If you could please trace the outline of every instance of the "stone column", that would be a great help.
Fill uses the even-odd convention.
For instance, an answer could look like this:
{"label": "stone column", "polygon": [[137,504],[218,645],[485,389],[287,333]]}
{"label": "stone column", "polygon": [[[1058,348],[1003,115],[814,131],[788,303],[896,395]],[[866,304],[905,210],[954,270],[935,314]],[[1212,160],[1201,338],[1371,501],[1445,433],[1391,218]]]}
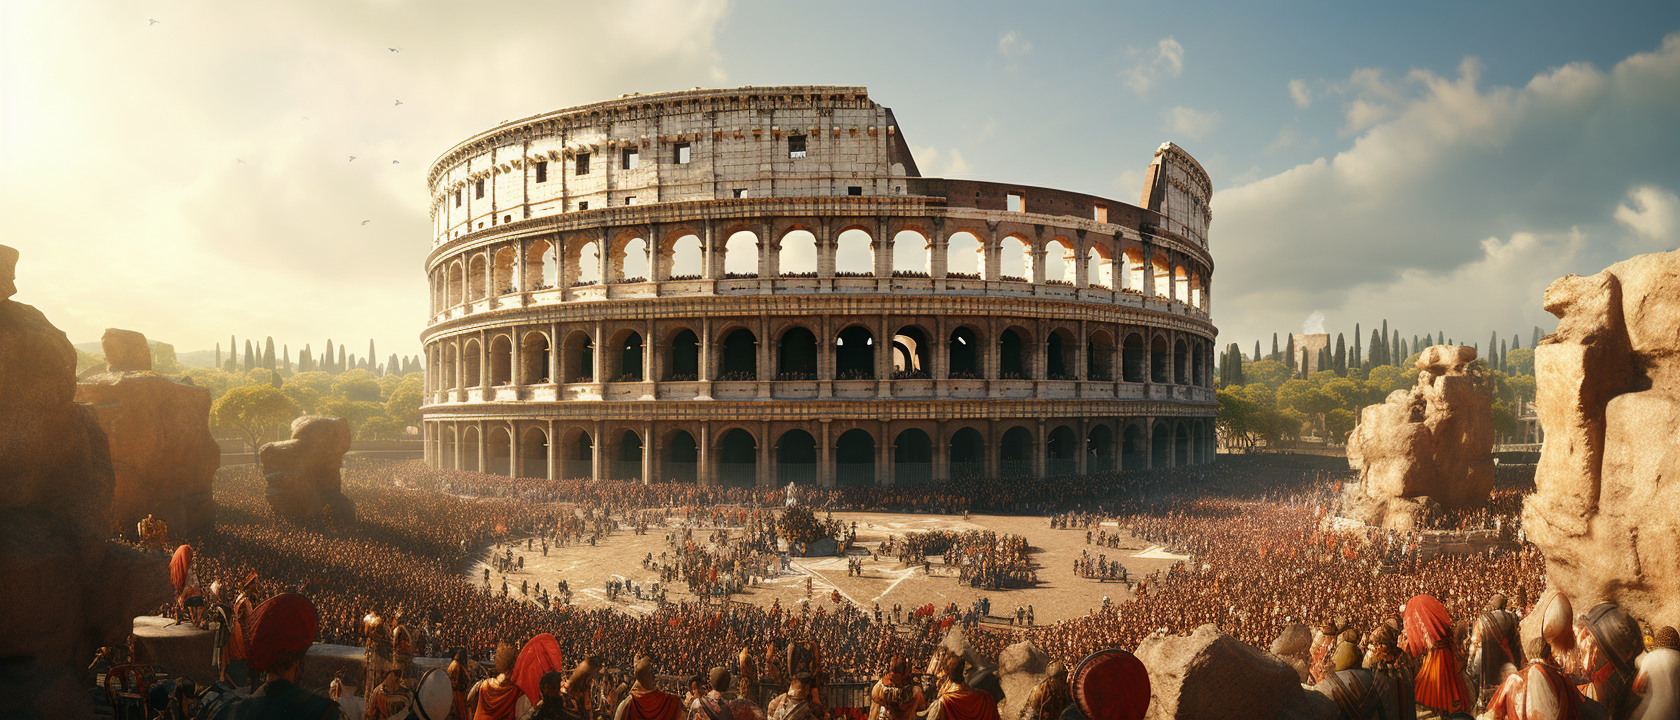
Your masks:
{"label": "stone column", "polygon": [[477,421],[477,466],[474,470],[481,473],[488,473],[487,445],[487,429],[483,421]]}
{"label": "stone column", "polygon": [[652,421],[644,422],[641,464],[641,479],[644,484],[650,484],[653,480],[655,469],[656,455],[654,451],[654,431]]}
{"label": "stone column", "polygon": [[1143,286],[1140,290],[1145,298],[1156,298],[1156,287],[1154,273],[1153,255],[1155,250],[1152,244],[1146,241],[1140,247],[1142,265],[1141,280]]}
{"label": "stone column", "polygon": [[452,469],[462,469],[463,453],[463,448],[464,444],[461,440],[462,431],[461,433],[460,423],[452,423],[452,429],[454,433],[454,438],[451,465]]}
{"label": "stone column", "polygon": [[997,221],[987,221],[988,235],[985,241],[985,246],[983,256],[983,276],[985,280],[994,281],[998,280],[1000,272],[1000,240]]}
{"label": "stone column", "polygon": [[878,278],[891,278],[893,273],[893,240],[885,217],[878,217],[876,223],[872,245],[873,259],[873,274]]}
{"label": "stone column", "polygon": [[933,218],[933,235],[929,239],[931,250],[931,256],[929,262],[929,273],[931,278],[942,279],[946,277],[948,272],[948,238],[944,230],[944,218]]}
{"label": "stone column", "polygon": [[479,373],[478,384],[481,389],[481,398],[486,400],[493,397],[493,393],[490,380],[491,376],[491,369],[489,347],[490,340],[488,331],[480,331],[479,354]]}
{"label": "stone column", "polygon": [[592,343],[593,348],[592,367],[593,382],[598,384],[607,382],[609,378],[605,358],[607,356],[603,321],[596,321]]}
{"label": "stone column", "polygon": [[831,420],[824,418],[820,420],[819,453],[818,483],[824,487],[835,487],[835,469],[833,464],[831,434],[830,430]]}
{"label": "stone column", "polygon": [[1080,418],[1078,426],[1079,437],[1076,444],[1077,472],[1082,475],[1088,473],[1088,457],[1092,449],[1089,442],[1089,426],[1087,418]]}
{"label": "stone column", "polygon": [[951,475],[949,467],[950,463],[949,456],[950,443],[948,437],[947,420],[942,418],[936,421],[936,435],[933,439],[933,458],[932,479],[937,482],[950,480]]}
{"label": "stone column", "polygon": [[699,424],[700,434],[697,452],[696,484],[704,486],[716,485],[716,479],[711,457],[710,423],[703,421]]}
{"label": "stone column", "polygon": [[517,292],[523,293],[529,290],[526,280],[527,262],[526,257],[528,242],[523,239],[515,243],[516,252],[515,265],[515,278],[513,284]]}
{"label": "stone column", "polygon": [[817,273],[819,278],[834,278],[836,263],[836,240],[828,222],[822,222],[816,233]]}
{"label": "stone column", "polygon": [[986,436],[984,465],[986,477],[997,477],[999,473],[1000,441],[1000,434],[998,430],[998,419],[994,418],[988,420]]}
{"label": "stone column", "polygon": [[890,420],[880,420],[881,440],[877,445],[877,485],[886,486],[895,485],[896,453],[896,439],[891,431]]}
{"label": "stone column", "polygon": [[546,449],[546,478],[551,480],[558,479],[558,455],[555,431],[555,421],[551,419],[547,422]]}
{"label": "stone column", "polygon": [[603,438],[602,423],[599,419],[593,422],[593,431],[591,437],[592,444],[591,473],[591,478],[596,481],[606,479],[607,474],[605,470],[606,464],[605,454],[606,444]]}
{"label": "stone column", "polygon": [[719,278],[716,242],[712,221],[707,221],[703,226],[702,249],[702,277],[706,280],[714,280]]}
{"label": "stone column", "polygon": [[1073,283],[1074,287],[1082,289],[1089,287],[1089,248],[1086,244],[1086,231],[1079,228],[1076,232],[1076,243],[1073,249],[1074,257],[1073,261],[1074,275]]}
{"label": "stone column", "polygon": [[1046,260],[1048,252],[1043,239],[1043,227],[1038,225],[1033,246],[1029,248],[1030,267],[1028,280],[1036,286],[1042,286],[1046,280]]}
{"label": "stone column", "polygon": [[1043,418],[1039,418],[1033,453],[1033,476],[1041,478],[1047,476],[1047,448],[1048,440],[1045,421]]}
{"label": "stone column", "polygon": [[650,315],[645,324],[645,331],[643,339],[643,365],[644,399],[653,400],[656,395],[656,383],[660,378],[658,363],[659,355],[656,340],[656,322]]}
{"label": "stone column", "polygon": [[772,396],[772,387],[771,383],[775,378],[776,369],[771,360],[771,341],[769,335],[768,321],[762,313],[758,318],[758,326],[756,336],[755,359],[758,397],[769,400]]}
{"label": "stone column", "polygon": [[758,437],[756,442],[755,485],[760,488],[768,488],[774,486],[774,478],[770,475],[771,463],[770,456],[772,444],[770,437],[770,426],[768,421],[760,421]]}

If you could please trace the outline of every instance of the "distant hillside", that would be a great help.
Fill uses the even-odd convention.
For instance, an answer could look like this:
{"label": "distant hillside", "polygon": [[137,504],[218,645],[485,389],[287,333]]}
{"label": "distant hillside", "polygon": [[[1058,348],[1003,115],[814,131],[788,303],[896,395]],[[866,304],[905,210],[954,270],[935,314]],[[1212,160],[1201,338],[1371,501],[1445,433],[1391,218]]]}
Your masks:
{"label": "distant hillside", "polygon": [[[214,366],[215,350],[198,350],[200,351],[176,352],[177,361],[181,366],[189,368],[209,368]],[[103,357],[103,349],[100,341],[75,343],[73,347],[78,350]],[[149,340],[148,345],[155,348],[157,341]]]}

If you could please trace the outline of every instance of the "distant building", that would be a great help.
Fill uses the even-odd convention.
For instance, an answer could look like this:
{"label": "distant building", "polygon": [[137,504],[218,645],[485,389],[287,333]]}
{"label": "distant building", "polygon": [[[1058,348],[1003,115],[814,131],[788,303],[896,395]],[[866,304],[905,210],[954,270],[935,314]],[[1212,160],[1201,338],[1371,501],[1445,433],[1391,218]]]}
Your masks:
{"label": "distant building", "polygon": [[1327,333],[1305,334],[1292,334],[1293,346],[1297,361],[1294,365],[1298,368],[1305,367],[1308,373],[1314,372],[1328,368],[1319,367],[1320,352],[1329,346],[1329,339]]}

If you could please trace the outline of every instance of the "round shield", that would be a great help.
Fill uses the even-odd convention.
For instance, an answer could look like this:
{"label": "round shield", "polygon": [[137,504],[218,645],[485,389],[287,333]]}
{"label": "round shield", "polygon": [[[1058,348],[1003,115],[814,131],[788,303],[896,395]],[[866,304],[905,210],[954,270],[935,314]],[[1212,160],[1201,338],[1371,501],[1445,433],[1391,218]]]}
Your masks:
{"label": "round shield", "polygon": [[1136,656],[1121,649],[1107,649],[1095,653],[1082,660],[1070,676],[1072,696],[1083,714],[1091,720],[1142,720],[1152,698],[1147,670]]}
{"label": "round shield", "polygon": [[454,697],[452,685],[446,671],[441,668],[434,668],[423,674],[415,690],[414,715],[422,720],[444,720],[451,711]]}

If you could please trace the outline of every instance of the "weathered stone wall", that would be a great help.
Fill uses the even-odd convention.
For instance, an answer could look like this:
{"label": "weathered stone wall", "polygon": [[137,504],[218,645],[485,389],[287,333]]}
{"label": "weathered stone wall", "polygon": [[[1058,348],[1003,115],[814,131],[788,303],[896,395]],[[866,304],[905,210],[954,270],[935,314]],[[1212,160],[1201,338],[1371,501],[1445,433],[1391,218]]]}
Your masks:
{"label": "weathered stone wall", "polygon": [[1545,308],[1560,318],[1557,331],[1543,340],[1535,351],[1538,411],[1547,437],[1535,479],[1536,491],[1524,504],[1524,527],[1528,536],[1546,555],[1549,584],[1568,594],[1578,609],[1611,600],[1655,626],[1680,624],[1680,484],[1673,481],[1680,468],[1680,269],[1680,251],[1634,257],[1591,277],[1566,276],[1546,289]]}

